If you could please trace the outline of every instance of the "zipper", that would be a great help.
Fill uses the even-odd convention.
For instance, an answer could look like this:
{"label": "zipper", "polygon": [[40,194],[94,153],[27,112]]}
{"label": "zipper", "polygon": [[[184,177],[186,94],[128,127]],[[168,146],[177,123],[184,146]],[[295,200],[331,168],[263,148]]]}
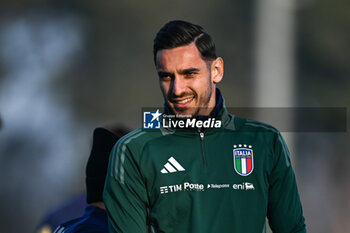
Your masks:
{"label": "zipper", "polygon": [[207,165],[205,154],[204,147],[204,132],[199,132],[201,144],[202,157],[204,166],[205,168]]}

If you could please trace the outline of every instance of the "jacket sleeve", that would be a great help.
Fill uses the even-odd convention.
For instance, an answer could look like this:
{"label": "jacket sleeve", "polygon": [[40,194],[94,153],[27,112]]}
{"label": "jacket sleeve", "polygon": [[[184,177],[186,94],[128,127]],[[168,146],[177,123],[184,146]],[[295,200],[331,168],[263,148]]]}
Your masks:
{"label": "jacket sleeve", "polygon": [[288,149],[280,133],[278,133],[274,140],[273,159],[273,165],[269,178],[270,188],[269,186],[268,211],[267,216],[269,221],[269,225],[274,233],[306,233],[306,229],[302,209],[294,173],[292,168]]}
{"label": "jacket sleeve", "polygon": [[147,194],[143,179],[136,161],[129,149],[127,145],[119,141],[114,147],[111,152],[103,196],[108,216],[109,232],[126,233],[146,233],[147,202]]}

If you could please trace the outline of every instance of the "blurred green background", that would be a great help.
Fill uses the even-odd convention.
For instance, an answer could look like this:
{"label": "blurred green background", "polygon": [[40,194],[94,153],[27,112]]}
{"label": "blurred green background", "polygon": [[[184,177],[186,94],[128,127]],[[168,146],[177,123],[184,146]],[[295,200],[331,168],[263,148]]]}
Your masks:
{"label": "blurred green background", "polygon": [[[267,73],[285,67],[292,86],[285,83],[282,70],[281,79],[267,89],[266,94],[285,88],[291,91],[289,106],[316,107],[349,107],[350,91],[350,42],[350,2],[343,0],[336,1],[324,0],[284,1],[271,0],[249,1],[178,1],[158,0],[150,2],[133,0],[109,1],[81,1],[3,0],[0,4],[0,207],[0,233],[32,232],[44,215],[55,206],[84,190],[85,167],[91,146],[92,132],[95,127],[111,125],[118,123],[133,129],[141,126],[141,107],[162,106],[163,102],[159,89],[152,54],[153,39],[160,27],[170,20],[181,19],[202,25],[214,38],[218,55],[223,57],[225,64],[224,80],[219,85],[228,107],[267,107],[259,101],[259,79],[262,75],[264,64],[264,49],[273,54],[281,52],[273,42],[267,49],[261,42],[261,34],[266,34],[267,42],[276,40],[287,41],[286,63],[273,62]],[[301,133],[288,133],[287,138],[292,137],[290,147],[309,233],[350,233],[350,183],[348,178],[350,174],[349,131],[340,133],[323,132]],[[262,6],[273,6],[272,13],[282,13],[269,23],[262,23],[261,10]],[[273,23],[279,22],[279,17],[288,17],[289,27],[282,26],[287,35]],[[276,95],[275,100],[283,96]]]}

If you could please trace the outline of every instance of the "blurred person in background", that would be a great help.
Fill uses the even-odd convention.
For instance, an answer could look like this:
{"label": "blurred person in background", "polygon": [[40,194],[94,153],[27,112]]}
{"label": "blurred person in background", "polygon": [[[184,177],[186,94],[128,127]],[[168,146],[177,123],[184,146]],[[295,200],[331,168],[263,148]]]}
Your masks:
{"label": "blurred person in background", "polygon": [[[201,26],[179,20],[169,22],[160,29],[154,40],[154,60],[158,74],[160,87],[165,100],[164,115],[174,115],[173,122],[194,120],[202,125],[187,128],[171,127],[149,130],[145,128],[137,129],[120,140],[112,150],[105,187],[104,198],[109,220],[110,232],[127,233],[146,233],[148,228],[152,232],[181,233],[207,232],[234,233],[250,233],[265,232],[265,219],[267,215],[271,229],[276,233],[305,233],[306,229],[296,182],[287,147],[280,133],[273,126],[231,115],[227,112],[222,95],[216,85],[223,77],[223,59],[216,56],[215,46],[210,36]],[[220,123],[217,127],[205,127],[203,122],[213,120]],[[161,114],[158,110],[153,114],[152,122],[158,121]],[[180,114],[191,118],[178,118]]]}
{"label": "blurred person in background", "polygon": [[86,192],[84,192],[80,194],[71,198],[65,202],[50,210],[40,223],[37,228],[36,233],[52,233],[55,228],[60,224],[69,220],[77,218],[83,214],[86,207],[87,207],[86,198]]}
{"label": "blurred person in background", "polygon": [[91,152],[86,167],[86,192],[72,199],[60,206],[49,214],[40,224],[36,232],[41,233],[51,233],[56,228],[55,232],[89,232],[108,232],[108,224],[102,197],[103,190],[110,151],[117,140],[130,131],[121,125],[116,127],[110,127],[111,131],[104,128],[96,128],[93,133],[93,140]]}

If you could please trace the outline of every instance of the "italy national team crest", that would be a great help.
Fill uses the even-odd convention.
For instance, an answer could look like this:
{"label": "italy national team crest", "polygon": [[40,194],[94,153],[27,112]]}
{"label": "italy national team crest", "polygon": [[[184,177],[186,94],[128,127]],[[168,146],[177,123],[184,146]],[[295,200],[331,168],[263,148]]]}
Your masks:
{"label": "italy national team crest", "polygon": [[247,176],[252,173],[253,169],[254,169],[253,156],[253,150],[251,145],[241,144],[237,145],[234,145],[233,154],[234,168],[237,173],[242,176]]}

